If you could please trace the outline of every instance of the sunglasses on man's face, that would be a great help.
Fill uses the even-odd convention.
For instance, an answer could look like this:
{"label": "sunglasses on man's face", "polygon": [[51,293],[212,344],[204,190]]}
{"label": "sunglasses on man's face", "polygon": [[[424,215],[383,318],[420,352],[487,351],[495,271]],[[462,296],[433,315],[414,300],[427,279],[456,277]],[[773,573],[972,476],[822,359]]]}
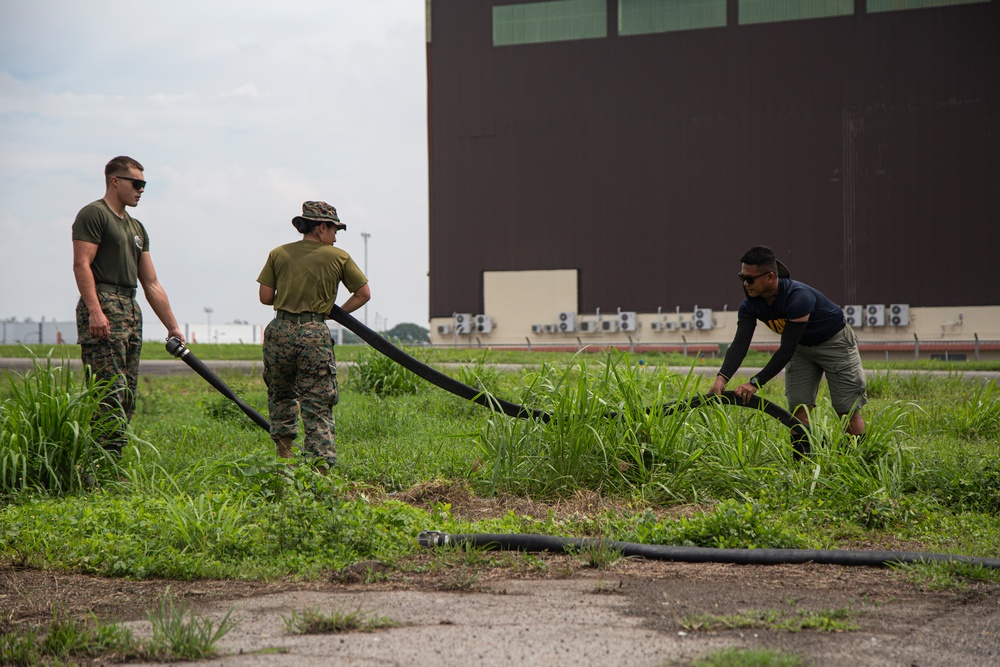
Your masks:
{"label": "sunglasses on man's face", "polygon": [[741,282],[751,285],[755,282],[755,280],[763,276],[770,275],[768,274],[773,273],[769,271],[755,276],[739,273],[738,276]]}
{"label": "sunglasses on man's face", "polygon": [[144,180],[123,176],[116,176],[119,180],[123,180],[130,181],[135,190],[139,191],[145,188],[147,182]]}

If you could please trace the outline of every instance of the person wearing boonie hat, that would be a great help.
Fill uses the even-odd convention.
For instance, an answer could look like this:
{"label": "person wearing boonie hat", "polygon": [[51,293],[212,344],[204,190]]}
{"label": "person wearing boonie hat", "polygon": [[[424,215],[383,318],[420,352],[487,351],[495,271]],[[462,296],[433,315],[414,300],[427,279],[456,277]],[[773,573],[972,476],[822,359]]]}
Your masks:
{"label": "person wearing boonie hat", "polygon": [[334,344],[325,321],[335,305],[339,284],[343,284],[351,295],[340,307],[347,312],[355,311],[370,300],[368,280],[348,253],[334,246],[337,232],[347,229],[333,206],[323,201],[305,201],[302,206],[302,214],[292,218],[292,224],[302,235],[302,239],[272,249],[258,278],[260,303],[274,306],[275,316],[265,329],[263,344],[264,378],[268,391],[268,403],[272,437],[279,457],[289,458],[297,435],[300,414],[304,431],[303,449],[323,473],[336,463],[334,408],[339,400]]}
{"label": "person wearing boonie hat", "polygon": [[[780,345],[762,370],[735,389],[736,397],[745,403],[768,381],[784,369],[786,399],[796,418],[808,427],[810,410],[815,407],[820,381],[826,375],[833,407],[841,417],[848,417],[846,430],[849,435],[863,437],[866,426],[859,409],[867,403],[865,376],[860,357],[858,339],[840,307],[813,287],[792,279],[787,269],[767,246],[754,246],[742,256],[739,278],[746,297],[739,307],[736,333],[709,393],[719,394],[739,368],[749,348],[758,319],[781,337]],[[797,425],[792,432],[793,455],[798,457],[809,453],[810,444],[806,434]]]}

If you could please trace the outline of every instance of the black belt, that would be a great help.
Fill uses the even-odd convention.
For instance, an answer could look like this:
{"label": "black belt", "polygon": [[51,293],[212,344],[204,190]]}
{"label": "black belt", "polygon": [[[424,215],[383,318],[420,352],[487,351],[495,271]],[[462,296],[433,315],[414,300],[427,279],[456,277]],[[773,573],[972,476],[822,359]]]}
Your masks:
{"label": "black belt", "polygon": [[301,313],[292,313],[288,311],[280,310],[276,310],[276,318],[287,321],[299,323],[306,322],[324,322],[326,318],[325,314],[307,312]]}
{"label": "black belt", "polygon": [[134,298],[136,294],[136,287],[127,287],[116,285],[100,283],[96,283],[96,290],[99,292],[103,292],[119,294],[127,297]]}

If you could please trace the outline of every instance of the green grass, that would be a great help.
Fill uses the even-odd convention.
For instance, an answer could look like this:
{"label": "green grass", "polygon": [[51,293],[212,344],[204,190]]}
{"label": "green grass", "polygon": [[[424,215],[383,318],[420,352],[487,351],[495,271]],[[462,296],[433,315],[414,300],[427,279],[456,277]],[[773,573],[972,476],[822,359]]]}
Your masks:
{"label": "green grass", "polygon": [[54,610],[52,621],[45,625],[0,633],[0,665],[25,666],[101,663],[106,664],[148,659],[165,662],[203,659],[216,655],[216,643],[236,626],[230,618],[231,611],[217,624],[212,620],[176,604],[169,589],[161,598],[158,608],[149,610],[147,614],[152,630],[152,637],[146,641],[139,641],[127,627],[120,624],[103,622],[94,616],[84,619],[66,618],[58,609]]}
{"label": "green grass", "polygon": [[780,630],[790,632],[809,630],[820,632],[843,632],[856,630],[860,627],[850,619],[858,613],[844,607],[830,610],[809,611],[801,610],[795,613],[790,613],[780,610],[751,610],[728,614],[700,614],[680,619],[680,625],[688,631],[710,631],[740,629],[757,629]]}
{"label": "green grass", "polygon": [[729,648],[715,651],[692,662],[693,667],[804,667],[812,663],[802,656],[769,649],[747,649]]}
{"label": "green grass", "polygon": [[80,379],[66,368],[53,362],[50,356],[43,361],[36,361],[34,368],[23,376],[8,374],[4,392],[0,396],[0,495],[26,491],[70,492],[103,479],[115,468],[113,460],[98,442],[115,427],[112,419],[99,413],[100,404],[109,396],[108,384],[92,379]]}
{"label": "green grass", "polygon": [[[326,478],[298,460],[291,468],[275,457],[271,439],[197,375],[142,377],[130,444],[122,461],[88,486],[80,483],[11,485],[0,508],[0,559],[9,563],[122,577],[310,579],[367,559],[409,568],[418,531],[431,528],[454,532],[529,532],[649,543],[738,548],[851,548],[855,545],[907,544],[906,549],[991,557],[1000,552],[1000,454],[995,450],[1000,394],[996,385],[943,377],[879,374],[873,379],[866,440],[847,438],[823,388],[813,422],[814,454],[803,462],[793,460],[787,430],[761,412],[719,405],[664,413],[646,408],[705,392],[709,379],[641,363],[625,353],[570,355],[567,359],[503,372],[481,352],[464,369],[442,368],[492,394],[552,413],[551,423],[507,418],[421,382],[408,387],[396,370],[369,359],[372,374],[393,375],[375,392],[356,367],[344,368],[337,418],[338,470]],[[551,503],[582,494],[602,495],[614,510],[537,519],[511,514],[471,522],[455,519],[446,503],[424,510],[387,496],[431,481],[482,496],[509,494]],[[65,394],[84,404],[98,391],[82,382],[81,373],[58,375],[42,363],[32,380],[9,376],[0,382],[0,399],[9,410],[39,405],[37,412],[59,414]],[[938,587],[977,579],[1000,580],[995,571],[960,567],[907,567]],[[266,389],[258,373],[222,372],[222,376],[246,402],[266,416]],[[453,586],[474,585],[478,564],[465,563]],[[765,386],[764,397],[783,405],[781,381]],[[614,553],[584,554],[598,567],[613,566]],[[660,508],[686,504],[699,508],[667,519]],[[80,440],[91,437],[85,412],[74,417]],[[0,461],[13,455],[0,442]]]}
{"label": "green grass", "polygon": [[369,632],[398,626],[398,623],[385,616],[372,616],[361,611],[360,607],[352,611],[335,610],[329,613],[322,612],[315,609],[307,609],[300,613],[294,610],[289,617],[282,616],[287,631],[292,634],[329,634],[353,632]]}

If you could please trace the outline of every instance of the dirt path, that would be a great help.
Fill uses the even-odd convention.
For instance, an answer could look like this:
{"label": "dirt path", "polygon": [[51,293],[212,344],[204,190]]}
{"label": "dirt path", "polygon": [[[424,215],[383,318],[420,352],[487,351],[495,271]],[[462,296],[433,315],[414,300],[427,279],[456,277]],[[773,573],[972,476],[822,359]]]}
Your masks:
{"label": "dirt path", "polygon": [[[315,583],[127,581],[6,568],[0,570],[0,630],[51,620],[53,605],[74,614],[96,613],[101,619],[126,621],[138,636],[150,632],[145,616],[168,585],[180,603],[219,619],[230,611],[240,624],[217,645],[223,656],[200,664],[207,665],[548,665],[690,665],[694,659],[722,647],[769,648],[811,657],[815,665],[915,666],[1000,665],[1000,585],[975,584],[960,592],[923,591],[892,570],[813,565],[751,566],[623,561],[606,570],[587,569],[576,557],[547,555],[544,567],[521,573],[516,567],[467,569],[461,566],[427,575],[393,571],[379,584],[358,584],[350,571]],[[790,631],[771,627],[726,629],[699,627],[693,619],[703,615],[749,614],[752,610],[770,612],[780,620],[802,619],[809,613],[844,610],[855,629],[844,632]],[[370,633],[294,635],[287,632],[284,618],[310,610],[330,614],[360,611],[368,617],[388,617],[400,625]]]}

